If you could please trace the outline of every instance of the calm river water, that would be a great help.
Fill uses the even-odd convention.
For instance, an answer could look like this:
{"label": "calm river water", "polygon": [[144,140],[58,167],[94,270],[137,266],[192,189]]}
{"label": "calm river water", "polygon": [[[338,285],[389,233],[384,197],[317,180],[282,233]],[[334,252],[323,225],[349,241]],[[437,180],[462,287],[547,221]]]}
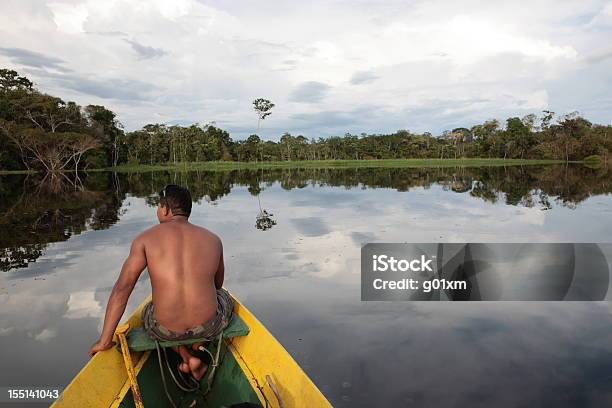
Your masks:
{"label": "calm river water", "polygon": [[[226,286],[245,303],[283,344],[336,407],[440,407],[603,406],[612,404],[612,307],[606,302],[360,302],[360,247],[368,242],[612,242],[612,172],[575,166],[534,166],[520,167],[388,169],[293,169],[254,171],[125,174],[91,173],[76,181],[71,174],[54,179],[20,175],[0,176],[0,386],[42,386],[65,385],[87,360],[86,351],[99,334],[107,298],[134,236],[156,222],[153,194],[170,182],[190,187],[195,200],[191,221],[217,232],[225,242]],[[145,273],[130,300],[131,312],[151,290]]]}

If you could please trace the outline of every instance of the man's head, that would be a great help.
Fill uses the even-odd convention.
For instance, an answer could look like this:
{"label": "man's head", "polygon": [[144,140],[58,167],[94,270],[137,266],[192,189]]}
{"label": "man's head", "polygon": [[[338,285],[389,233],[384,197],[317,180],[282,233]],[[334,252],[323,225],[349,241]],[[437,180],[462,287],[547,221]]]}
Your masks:
{"label": "man's head", "polygon": [[191,195],[187,189],[176,185],[167,185],[164,189],[160,191],[159,196],[160,198],[157,210],[157,216],[161,224],[162,223],[168,221],[177,216],[182,216],[188,218],[191,212],[192,204]]}

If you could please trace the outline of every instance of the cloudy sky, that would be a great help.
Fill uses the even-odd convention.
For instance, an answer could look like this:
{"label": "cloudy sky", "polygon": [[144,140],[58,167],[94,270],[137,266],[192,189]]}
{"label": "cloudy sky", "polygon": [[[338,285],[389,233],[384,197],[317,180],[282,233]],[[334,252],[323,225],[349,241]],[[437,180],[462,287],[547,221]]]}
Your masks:
{"label": "cloudy sky", "polygon": [[254,131],[258,122],[250,101],[262,96],[276,103],[274,113],[264,121],[260,134],[267,139],[278,139],[283,131],[314,137],[366,132],[387,132],[402,129],[438,132],[458,126],[469,126],[482,121],[550,109],[561,114],[577,110],[596,123],[612,122],[612,1],[590,0],[468,1],[285,1],[109,0],[73,1],[3,0],[0,4],[0,67],[13,68],[33,79],[40,90],[83,104],[102,104],[114,110],[128,131],[150,123],[206,123],[212,121],[231,132],[234,139],[243,137]]}

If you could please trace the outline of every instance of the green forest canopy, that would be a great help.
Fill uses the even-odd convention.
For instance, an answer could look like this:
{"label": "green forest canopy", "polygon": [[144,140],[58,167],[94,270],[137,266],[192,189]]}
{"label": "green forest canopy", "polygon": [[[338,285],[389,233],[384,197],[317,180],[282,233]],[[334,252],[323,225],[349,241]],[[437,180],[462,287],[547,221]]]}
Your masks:
{"label": "green forest canopy", "polygon": [[93,105],[81,106],[38,91],[29,79],[12,70],[0,68],[0,169],[39,169],[54,171],[72,168],[103,168],[126,164],[132,165],[211,161],[280,161],[354,159],[455,158],[499,158],[581,160],[591,156],[599,156],[606,161],[612,150],[612,126],[594,124],[574,112],[555,119],[553,112],[544,111],[540,117],[530,114],[522,118],[516,117],[508,118],[504,125],[495,119],[467,128],[456,128],[435,136],[428,132],[420,134],[401,129],[391,134],[366,134],[311,138],[284,133],[278,142],[261,140],[256,133],[243,140],[233,140],[228,132],[210,124],[185,126],[158,124],[149,124],[137,131],[125,132],[113,112],[103,106]]}

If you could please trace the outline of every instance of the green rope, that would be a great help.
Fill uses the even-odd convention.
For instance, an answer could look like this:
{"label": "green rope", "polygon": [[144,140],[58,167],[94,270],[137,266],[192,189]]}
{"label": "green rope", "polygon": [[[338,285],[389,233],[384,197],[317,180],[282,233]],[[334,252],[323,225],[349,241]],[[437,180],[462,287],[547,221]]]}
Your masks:
{"label": "green rope", "polygon": [[205,392],[200,390],[200,386],[193,376],[191,376],[187,379],[183,378],[183,373],[179,370],[180,381],[175,375],[170,364],[167,353],[165,348],[160,347],[159,341],[155,341],[158,358],[158,362],[163,385],[165,393],[173,408],[177,408],[168,390],[166,378],[162,362],[162,350],[166,366],[169,373],[176,386],[183,391],[188,393],[199,392],[204,398],[212,388],[212,384],[216,370],[219,364],[220,354],[223,336],[223,330],[218,337],[217,349],[214,356],[206,347],[200,346],[198,350],[206,352],[210,356],[212,369],[209,373],[206,381],[207,387]]}
{"label": "green rope", "polygon": [[158,358],[158,362],[160,370],[160,372],[165,393],[169,401],[173,408],[177,408],[175,404],[168,391],[167,387],[166,380],[163,368],[161,356],[161,353],[158,341],[155,341]]}

